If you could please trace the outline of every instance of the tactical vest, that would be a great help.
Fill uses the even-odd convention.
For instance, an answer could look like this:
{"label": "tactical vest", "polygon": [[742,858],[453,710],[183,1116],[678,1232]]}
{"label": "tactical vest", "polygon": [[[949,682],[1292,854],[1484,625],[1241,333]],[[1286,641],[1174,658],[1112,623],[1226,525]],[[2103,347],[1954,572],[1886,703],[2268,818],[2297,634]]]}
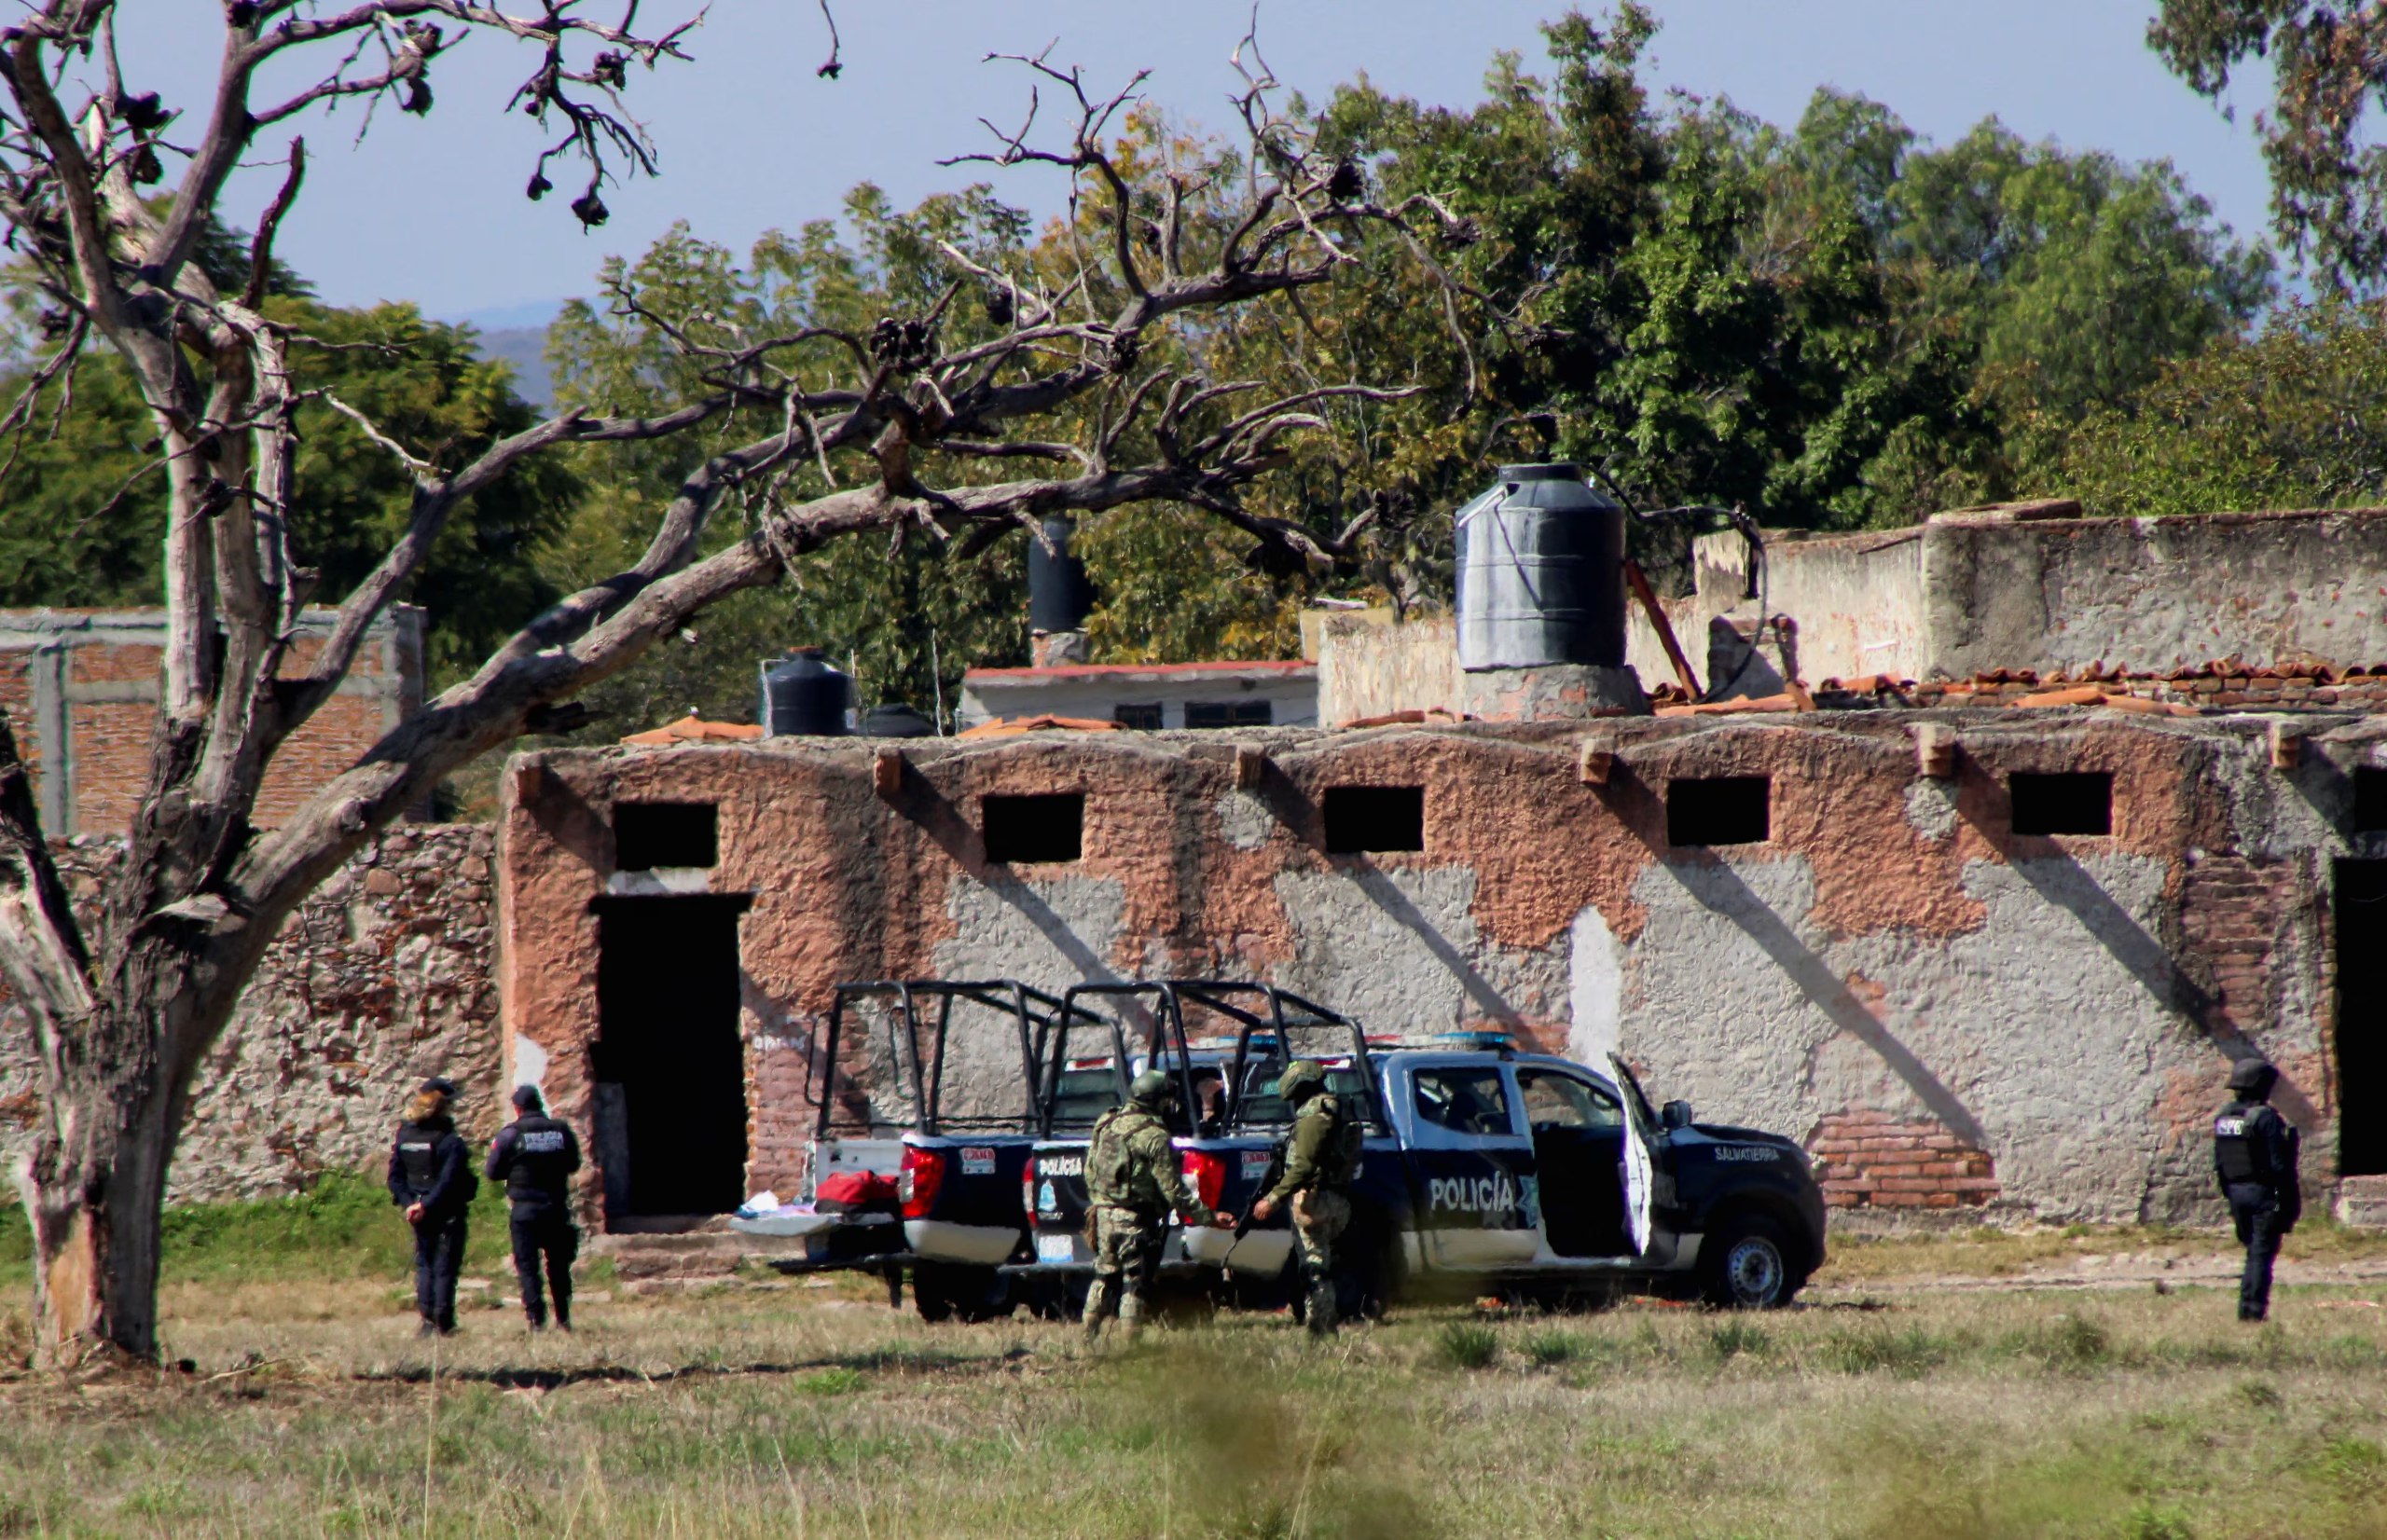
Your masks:
{"label": "tactical vest", "polygon": [[565,1124],[550,1117],[534,1115],[519,1118],[514,1125],[515,1139],[513,1158],[507,1172],[506,1191],[510,1200],[561,1202],[567,1197],[572,1137]]}
{"label": "tactical vest", "polygon": [[1364,1130],[1347,1113],[1339,1098],[1330,1093],[1322,1093],[1315,1100],[1333,1123],[1318,1155],[1316,1186],[1323,1190],[1341,1191],[1347,1189],[1357,1175],[1363,1148]]}
{"label": "tactical vest", "polygon": [[1151,1210],[1153,1194],[1138,1189],[1149,1185],[1136,1182],[1136,1162],[1128,1141],[1138,1119],[1158,1121],[1148,1109],[1130,1104],[1111,1109],[1098,1119],[1090,1134],[1085,1169],[1089,1203],[1145,1212]]}
{"label": "tactical vest", "polygon": [[2224,1180],[2232,1184],[2251,1183],[2276,1186],[2280,1175],[2270,1169],[2269,1141],[2261,1136],[2257,1124],[2261,1114],[2271,1111],[2266,1104],[2232,1102],[2216,1116],[2214,1126],[2216,1165]]}
{"label": "tactical vest", "polygon": [[441,1140],[452,1130],[440,1122],[404,1124],[399,1134],[398,1148],[407,1187],[418,1197],[428,1195],[435,1185],[439,1167],[438,1152]]}

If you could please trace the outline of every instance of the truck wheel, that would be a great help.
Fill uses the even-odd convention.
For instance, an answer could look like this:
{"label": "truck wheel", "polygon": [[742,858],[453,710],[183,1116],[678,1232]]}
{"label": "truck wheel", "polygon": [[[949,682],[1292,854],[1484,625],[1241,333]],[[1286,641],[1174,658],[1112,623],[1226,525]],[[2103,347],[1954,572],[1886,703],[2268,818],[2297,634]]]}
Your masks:
{"label": "truck wheel", "polygon": [[955,1268],[949,1291],[954,1299],[956,1313],[961,1321],[975,1324],[1008,1318],[1014,1305],[1008,1278],[992,1268]]}
{"label": "truck wheel", "polygon": [[954,1301],[946,1288],[943,1269],[932,1264],[916,1263],[912,1272],[912,1290],[916,1308],[922,1320],[933,1324],[947,1321],[954,1313]]}
{"label": "truck wheel", "polygon": [[1726,1309],[1776,1309],[1787,1304],[1804,1282],[1791,1264],[1792,1250],[1782,1226],[1763,1214],[1745,1213],[1732,1216],[1708,1235],[1701,1249],[1699,1260],[1702,1292],[1710,1304]]}

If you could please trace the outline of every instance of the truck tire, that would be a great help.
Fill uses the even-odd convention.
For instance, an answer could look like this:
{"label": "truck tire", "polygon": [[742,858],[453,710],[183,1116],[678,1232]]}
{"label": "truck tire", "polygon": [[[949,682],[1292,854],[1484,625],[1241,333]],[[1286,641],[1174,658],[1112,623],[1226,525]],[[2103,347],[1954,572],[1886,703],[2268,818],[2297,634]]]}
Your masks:
{"label": "truck tire", "polygon": [[931,1263],[916,1263],[912,1271],[912,1289],[916,1309],[923,1321],[933,1324],[942,1323],[951,1318],[955,1310],[954,1301],[946,1289],[943,1268]]}
{"label": "truck tire", "polygon": [[1798,1255],[1783,1226],[1766,1214],[1745,1211],[1729,1216],[1708,1234],[1700,1250],[1698,1263],[1701,1292],[1709,1303],[1720,1309],[1777,1309],[1788,1304],[1805,1281],[1793,1259]]}
{"label": "truck tire", "polygon": [[913,1267],[914,1301],[923,1320],[933,1323],[956,1318],[966,1323],[981,1323],[1009,1315],[1013,1305],[1007,1279],[993,1268],[921,1261]]}

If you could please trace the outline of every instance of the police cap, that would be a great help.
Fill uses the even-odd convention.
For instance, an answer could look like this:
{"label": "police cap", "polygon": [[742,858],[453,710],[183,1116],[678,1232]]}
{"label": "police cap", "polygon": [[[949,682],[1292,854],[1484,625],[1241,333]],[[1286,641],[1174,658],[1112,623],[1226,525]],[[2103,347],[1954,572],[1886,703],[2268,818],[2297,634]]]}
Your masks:
{"label": "police cap", "polygon": [[458,1089],[452,1081],[443,1077],[433,1077],[425,1080],[419,1089],[425,1093],[433,1093],[451,1098],[458,1094]]}
{"label": "police cap", "polygon": [[512,1106],[519,1111],[528,1111],[542,1108],[543,1099],[537,1087],[528,1084],[523,1084],[516,1087],[511,1095]]}
{"label": "police cap", "polygon": [[1154,1107],[1175,1098],[1176,1088],[1170,1077],[1159,1069],[1147,1069],[1135,1076],[1129,1087],[1129,1099],[1140,1106]]}
{"label": "police cap", "polygon": [[2228,1087],[2230,1091],[2267,1094],[2277,1079],[2277,1069],[2263,1058],[2250,1056],[2235,1061],[2228,1081]]}

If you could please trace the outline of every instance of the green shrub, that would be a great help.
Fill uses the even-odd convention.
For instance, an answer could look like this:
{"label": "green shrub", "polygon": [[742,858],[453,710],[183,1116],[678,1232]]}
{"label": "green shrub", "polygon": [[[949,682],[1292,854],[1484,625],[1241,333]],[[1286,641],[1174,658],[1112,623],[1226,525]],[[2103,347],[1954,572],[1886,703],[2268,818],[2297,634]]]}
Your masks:
{"label": "green shrub", "polygon": [[1523,1344],[1525,1354],[1537,1367],[1552,1367],[1573,1360],[1581,1354],[1583,1347],[1581,1340],[1570,1333],[1549,1331],[1536,1334],[1526,1339]]}
{"label": "green shrub", "polygon": [[1921,1327],[1896,1331],[1883,1327],[1870,1327],[1837,1332],[1823,1342],[1825,1360],[1847,1374],[1885,1372],[1900,1378],[1916,1378],[1943,1364],[1948,1356],[1948,1344]]}
{"label": "green shrub", "polygon": [[1442,1357],[1456,1367],[1468,1369],[1479,1369],[1487,1367],[1499,1355],[1499,1342],[1497,1334],[1489,1327],[1469,1322],[1456,1322],[1444,1327],[1440,1338],[1440,1347]]}

